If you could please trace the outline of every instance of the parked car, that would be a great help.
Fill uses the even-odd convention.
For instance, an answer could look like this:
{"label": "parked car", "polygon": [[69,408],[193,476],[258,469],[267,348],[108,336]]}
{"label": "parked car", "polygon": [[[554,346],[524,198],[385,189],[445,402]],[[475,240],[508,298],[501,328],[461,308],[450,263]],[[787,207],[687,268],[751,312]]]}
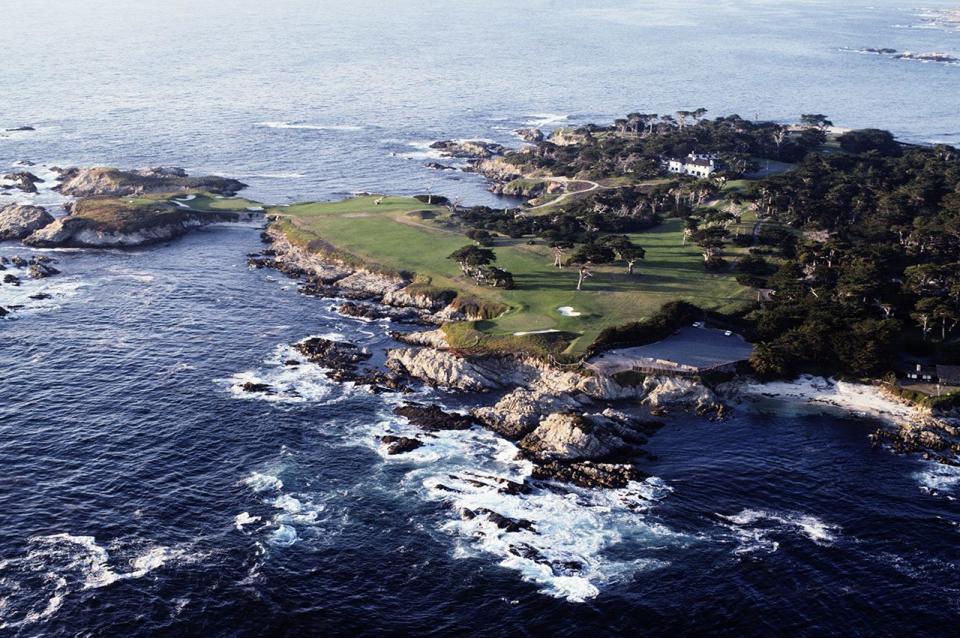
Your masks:
{"label": "parked car", "polygon": [[732,331],[728,330],[727,329],[724,333],[724,335],[728,337],[733,335]]}

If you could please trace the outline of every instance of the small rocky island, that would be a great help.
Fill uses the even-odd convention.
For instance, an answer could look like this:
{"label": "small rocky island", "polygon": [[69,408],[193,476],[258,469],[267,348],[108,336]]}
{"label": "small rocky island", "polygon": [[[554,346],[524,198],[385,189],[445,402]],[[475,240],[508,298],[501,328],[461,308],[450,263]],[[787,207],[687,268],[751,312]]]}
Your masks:
{"label": "small rocky island", "polygon": [[[152,168],[127,171],[106,167],[54,169],[59,176],[59,183],[52,189],[72,199],[63,206],[67,215],[56,218],[42,207],[13,204],[0,209],[0,240],[18,240],[33,247],[130,247],[165,241],[182,235],[192,228],[212,223],[237,221],[254,217],[253,202],[233,197],[246,186],[237,180],[216,176],[191,177],[180,168]],[[36,183],[43,181],[30,172],[5,177],[27,193],[36,192]]]}

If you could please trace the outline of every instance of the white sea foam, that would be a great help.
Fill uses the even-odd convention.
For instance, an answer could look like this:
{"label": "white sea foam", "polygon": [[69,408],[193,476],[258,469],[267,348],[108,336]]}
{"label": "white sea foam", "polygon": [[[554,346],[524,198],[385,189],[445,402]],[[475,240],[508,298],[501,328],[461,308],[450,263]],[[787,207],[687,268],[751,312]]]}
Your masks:
{"label": "white sea foam", "polygon": [[317,124],[300,122],[284,121],[263,121],[255,124],[259,127],[277,129],[312,130],[342,132],[356,132],[365,130],[365,127],[360,125],[336,124]]}
{"label": "white sea foam", "polygon": [[960,484],[960,468],[946,465],[931,461],[923,461],[924,468],[913,476],[920,484],[922,490],[928,493],[938,493],[953,492]]}
{"label": "white sea foam", "polygon": [[255,492],[278,491],[283,488],[283,482],[278,476],[271,474],[259,472],[256,471],[241,480],[241,484],[248,486]]}
{"label": "white sea foam", "polygon": [[763,510],[745,509],[738,513],[731,515],[717,514],[724,526],[734,532],[734,540],[738,543],[734,553],[740,555],[758,552],[773,553],[779,548],[780,542],[774,538],[787,534],[799,535],[818,545],[829,545],[836,541],[840,533],[840,527],[826,523],[814,516],[800,513],[786,513]]}
{"label": "white sea foam", "polygon": [[569,115],[564,114],[546,113],[539,113],[527,115],[523,125],[537,128],[550,126],[557,127],[569,123]]}
{"label": "white sea foam", "polygon": [[767,402],[800,404],[831,412],[840,412],[875,416],[895,421],[910,420],[915,414],[915,408],[887,396],[876,386],[838,381],[810,375],[802,375],[795,380],[765,383],[755,382],[742,382],[730,388],[737,398],[748,399],[747,405],[761,406]]}
{"label": "white sea foam", "polygon": [[138,579],[175,561],[188,561],[199,559],[201,555],[192,555],[184,549],[152,545],[145,548],[136,543],[116,541],[107,547],[100,545],[93,536],[60,533],[44,536],[35,536],[28,539],[28,551],[22,556],[0,562],[0,590],[10,592],[0,607],[0,629],[19,627],[44,621],[60,609],[66,597],[77,591],[102,588],[123,580]]}
{"label": "white sea foam", "polygon": [[290,526],[284,524],[280,524],[270,537],[269,542],[274,545],[281,547],[287,547],[292,545],[298,541],[298,535],[296,529]]}
{"label": "white sea foam", "polygon": [[[517,458],[517,448],[512,443],[482,428],[425,433],[384,413],[382,420],[368,428],[367,438],[388,463],[403,463],[411,466],[403,481],[406,491],[450,506],[438,528],[453,539],[453,552],[456,557],[493,556],[502,567],[516,570],[524,579],[537,584],[544,593],[577,603],[596,596],[604,585],[665,564],[655,554],[660,548],[687,544],[692,539],[672,531],[651,518],[648,510],[672,490],[657,477],[631,483],[623,489],[593,490],[546,482],[522,494],[511,494],[501,490],[508,480],[519,484],[529,478],[533,468],[532,463]],[[419,438],[423,446],[403,455],[390,456],[374,442],[387,433]],[[521,522],[519,529],[511,531],[498,527],[487,511]],[[630,548],[632,559],[609,557],[611,550]],[[460,515],[468,510],[476,515]]]}
{"label": "white sea foam", "polygon": [[253,516],[245,511],[235,516],[234,523],[236,528],[242,531],[246,525],[248,525],[259,522],[262,518],[259,516]]}

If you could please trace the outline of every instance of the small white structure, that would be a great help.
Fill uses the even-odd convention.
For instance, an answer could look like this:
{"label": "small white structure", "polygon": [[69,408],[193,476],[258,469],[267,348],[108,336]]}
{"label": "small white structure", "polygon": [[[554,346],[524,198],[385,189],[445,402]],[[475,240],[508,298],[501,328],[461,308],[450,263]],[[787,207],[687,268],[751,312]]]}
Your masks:
{"label": "small white structure", "polygon": [[671,173],[685,175],[689,175],[701,178],[706,178],[719,169],[719,161],[714,155],[696,154],[692,153],[684,158],[678,159],[669,159],[667,162],[667,170]]}

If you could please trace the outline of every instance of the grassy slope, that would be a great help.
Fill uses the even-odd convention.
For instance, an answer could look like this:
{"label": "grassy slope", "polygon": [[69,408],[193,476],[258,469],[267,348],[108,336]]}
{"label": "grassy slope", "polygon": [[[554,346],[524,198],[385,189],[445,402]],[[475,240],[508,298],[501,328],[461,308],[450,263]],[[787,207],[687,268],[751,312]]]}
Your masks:
{"label": "grassy slope", "polygon": [[[574,354],[581,353],[604,327],[635,321],[652,313],[668,300],[685,299],[709,308],[731,310],[750,297],[750,292],[737,284],[731,275],[709,275],[703,269],[697,247],[681,247],[681,221],[671,220],[651,231],[632,236],[635,241],[647,249],[647,259],[639,265],[640,276],[628,277],[623,266],[599,267],[581,292],[576,291],[576,270],[552,268],[552,251],[540,242],[529,246],[526,240],[499,239],[495,247],[499,266],[515,274],[516,289],[509,291],[477,286],[461,276],[457,265],[445,257],[470,241],[458,232],[444,227],[447,211],[404,197],[387,197],[381,206],[374,205],[374,197],[362,197],[334,203],[306,203],[269,210],[287,219],[286,229],[301,243],[319,239],[384,270],[417,273],[434,287],[455,289],[479,299],[505,304],[511,309],[500,318],[475,324],[484,335],[510,335],[518,331],[554,329],[581,334],[568,351]],[[570,305],[583,314],[578,317],[563,317],[556,308]],[[435,217],[418,213],[428,209]]]}

